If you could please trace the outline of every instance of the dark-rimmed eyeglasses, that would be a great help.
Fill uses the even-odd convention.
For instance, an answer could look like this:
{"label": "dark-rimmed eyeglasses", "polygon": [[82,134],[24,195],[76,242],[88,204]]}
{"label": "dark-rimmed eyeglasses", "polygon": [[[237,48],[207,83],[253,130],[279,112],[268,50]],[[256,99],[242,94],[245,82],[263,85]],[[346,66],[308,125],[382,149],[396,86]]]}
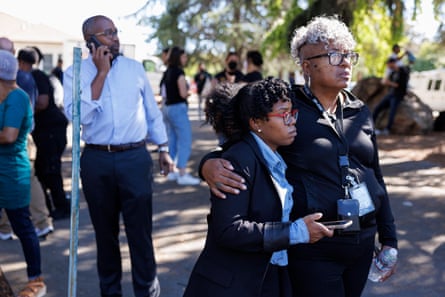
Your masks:
{"label": "dark-rimmed eyeglasses", "polygon": [[287,126],[291,125],[293,120],[295,119],[295,122],[298,118],[298,109],[295,109],[289,112],[277,113],[270,113],[269,112],[268,117],[280,117],[283,119],[283,123]]}
{"label": "dark-rimmed eyeglasses", "polygon": [[306,58],[304,59],[309,60],[324,57],[328,57],[329,59],[329,64],[333,66],[337,66],[341,64],[344,60],[345,58],[349,60],[349,61],[352,65],[356,65],[358,61],[359,55],[357,52],[339,53],[341,52],[330,52],[328,53],[322,54]]}
{"label": "dark-rimmed eyeglasses", "polygon": [[104,36],[108,38],[113,38],[117,36],[119,32],[117,29],[108,29],[98,33],[92,34],[95,36]]}

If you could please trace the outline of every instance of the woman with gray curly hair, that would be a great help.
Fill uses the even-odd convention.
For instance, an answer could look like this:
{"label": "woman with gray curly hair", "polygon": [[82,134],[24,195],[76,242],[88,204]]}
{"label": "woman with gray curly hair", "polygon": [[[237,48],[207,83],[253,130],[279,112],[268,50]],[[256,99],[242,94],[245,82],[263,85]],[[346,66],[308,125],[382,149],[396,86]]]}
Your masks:
{"label": "woman with gray curly hair", "polygon": [[[321,212],[324,220],[335,220],[340,218],[352,220],[353,224],[330,238],[326,237],[312,245],[306,244],[291,246],[288,250],[289,259],[288,266],[295,297],[359,297],[365,286],[375,247],[375,236],[377,231],[381,249],[397,248],[396,228],[380,166],[375,131],[370,111],[364,103],[346,89],[351,78],[352,68],[358,61],[359,55],[354,51],[355,41],[347,26],[336,17],[319,16],[312,19],[306,26],[296,29],[291,44],[291,52],[294,59],[301,65],[305,79],[304,85],[293,85],[295,98],[294,107],[299,110],[300,116],[296,124],[298,135],[291,145],[278,149],[288,167],[286,174],[288,180],[294,189],[293,196],[294,205],[290,221],[314,212]],[[242,178],[231,171],[231,165],[227,160],[213,158],[202,162],[201,172],[214,194],[224,198],[224,193],[236,193],[245,186]],[[385,280],[394,273],[394,267],[380,279]]]}
{"label": "woman with gray curly hair", "polygon": [[[339,297],[359,297],[365,286],[375,247],[375,235],[377,230],[382,249],[397,248],[396,230],[388,196],[379,163],[375,132],[371,114],[367,106],[360,100],[346,89],[351,78],[353,65],[358,62],[359,55],[354,51],[355,41],[347,26],[336,17],[321,16],[313,19],[307,25],[296,30],[291,43],[291,55],[302,67],[305,82],[304,86],[294,86],[294,91],[297,98],[296,105],[301,114],[297,127],[299,134],[293,143],[280,151],[289,168],[287,174],[289,180],[294,187],[294,210],[293,217],[300,217],[315,211],[323,212],[323,219],[330,220],[341,218],[353,219],[354,224],[331,238],[326,238],[312,245],[300,245],[289,248],[289,269],[292,279],[294,296]],[[394,271],[394,267],[381,279],[386,280]]]}

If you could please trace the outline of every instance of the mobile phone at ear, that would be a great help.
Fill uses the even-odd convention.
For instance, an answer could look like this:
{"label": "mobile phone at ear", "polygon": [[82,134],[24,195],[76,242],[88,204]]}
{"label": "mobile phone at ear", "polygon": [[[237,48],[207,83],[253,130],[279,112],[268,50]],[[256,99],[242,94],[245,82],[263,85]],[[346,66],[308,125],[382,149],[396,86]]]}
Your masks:
{"label": "mobile phone at ear", "polygon": [[93,35],[94,36],[92,36],[87,40],[86,45],[90,52],[91,54],[92,52],[92,44],[94,44],[96,50],[98,50],[96,49],[102,45],[102,44],[97,38],[97,37]]}
{"label": "mobile phone at ear", "polygon": [[352,225],[352,220],[339,220],[335,221],[331,221],[319,222],[324,225],[329,229],[344,229]]}
{"label": "mobile phone at ear", "polygon": [[[86,44],[91,54],[92,52],[92,45],[90,44],[94,44],[95,48],[96,49],[102,45],[103,45],[97,38],[97,37],[93,35],[90,39],[89,38]],[[108,51],[106,51],[105,50],[104,55],[108,54]],[[111,64],[111,61],[110,62]]]}

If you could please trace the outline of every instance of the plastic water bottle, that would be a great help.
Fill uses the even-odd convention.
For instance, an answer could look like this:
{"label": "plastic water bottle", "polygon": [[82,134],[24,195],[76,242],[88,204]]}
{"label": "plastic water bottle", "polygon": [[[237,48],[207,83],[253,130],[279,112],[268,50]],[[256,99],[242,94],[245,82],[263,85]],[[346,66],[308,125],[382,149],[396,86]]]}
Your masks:
{"label": "plastic water bottle", "polygon": [[384,275],[393,268],[397,261],[398,251],[394,247],[389,249],[385,249],[380,252],[374,259],[372,263],[368,277],[368,279],[374,282],[379,282]]}

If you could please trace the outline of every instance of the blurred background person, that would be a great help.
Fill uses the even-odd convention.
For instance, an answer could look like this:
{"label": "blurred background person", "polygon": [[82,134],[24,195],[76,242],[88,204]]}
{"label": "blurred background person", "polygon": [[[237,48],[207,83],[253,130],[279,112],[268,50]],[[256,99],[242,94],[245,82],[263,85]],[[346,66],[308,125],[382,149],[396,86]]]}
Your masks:
{"label": "blurred background person", "polygon": [[62,58],[58,58],[56,66],[52,69],[51,74],[55,76],[60,82],[63,86],[63,60]]}
{"label": "blurred background person", "polygon": [[263,79],[262,70],[263,60],[262,56],[260,52],[256,50],[251,50],[246,53],[247,68],[247,73],[245,76],[244,81],[247,82],[252,82],[257,81]]}
{"label": "blurred background person", "polygon": [[382,130],[378,129],[375,131],[377,135],[387,135],[390,133],[397,111],[398,107],[403,100],[406,94],[408,88],[409,76],[409,70],[405,66],[401,66],[397,59],[392,57],[387,60],[387,68],[390,69],[390,73],[388,77],[384,77],[381,82],[384,86],[388,87],[388,92],[381,100],[376,106],[373,113],[373,119],[375,124],[381,112],[387,109],[389,109],[388,119],[386,124]]}
{"label": "blurred background person", "polygon": [[212,77],[210,73],[206,71],[205,63],[201,62],[198,65],[198,71],[194,76],[194,81],[196,85],[197,89],[198,101],[198,114],[199,120],[201,120],[202,112],[202,103],[205,102],[205,97],[208,96],[212,88],[212,84],[211,83]]}
{"label": "blurred background person", "polygon": [[225,59],[225,65],[223,70],[216,74],[215,73],[213,85],[217,83],[226,82],[233,83],[244,82],[244,74],[238,69],[241,67],[240,63],[240,59],[239,55],[235,52],[230,51],[227,55]]}
{"label": "blurred background person", "polygon": [[32,47],[36,54],[36,64],[31,73],[32,73],[38,89],[38,96],[36,102],[34,112],[35,127],[32,132],[33,139],[36,146],[35,173],[42,186],[45,195],[48,208],[53,219],[55,220],[68,218],[70,214],[70,202],[67,198],[64,188],[61,169],[62,161],[62,155],[65,150],[67,142],[67,131],[68,121],[65,115],[60,108],[56,105],[54,97],[54,89],[47,74],[37,67],[43,59],[43,55],[38,47]]}
{"label": "blurred background person", "polygon": [[200,179],[191,175],[187,171],[187,164],[191,154],[192,146],[192,132],[190,120],[188,114],[188,87],[183,68],[187,62],[187,56],[184,49],[174,45],[170,50],[169,55],[167,60],[168,66],[163,79],[166,91],[166,99],[162,109],[167,130],[169,153],[175,164],[174,170],[167,175],[167,180],[174,180],[180,185],[199,185]]}

